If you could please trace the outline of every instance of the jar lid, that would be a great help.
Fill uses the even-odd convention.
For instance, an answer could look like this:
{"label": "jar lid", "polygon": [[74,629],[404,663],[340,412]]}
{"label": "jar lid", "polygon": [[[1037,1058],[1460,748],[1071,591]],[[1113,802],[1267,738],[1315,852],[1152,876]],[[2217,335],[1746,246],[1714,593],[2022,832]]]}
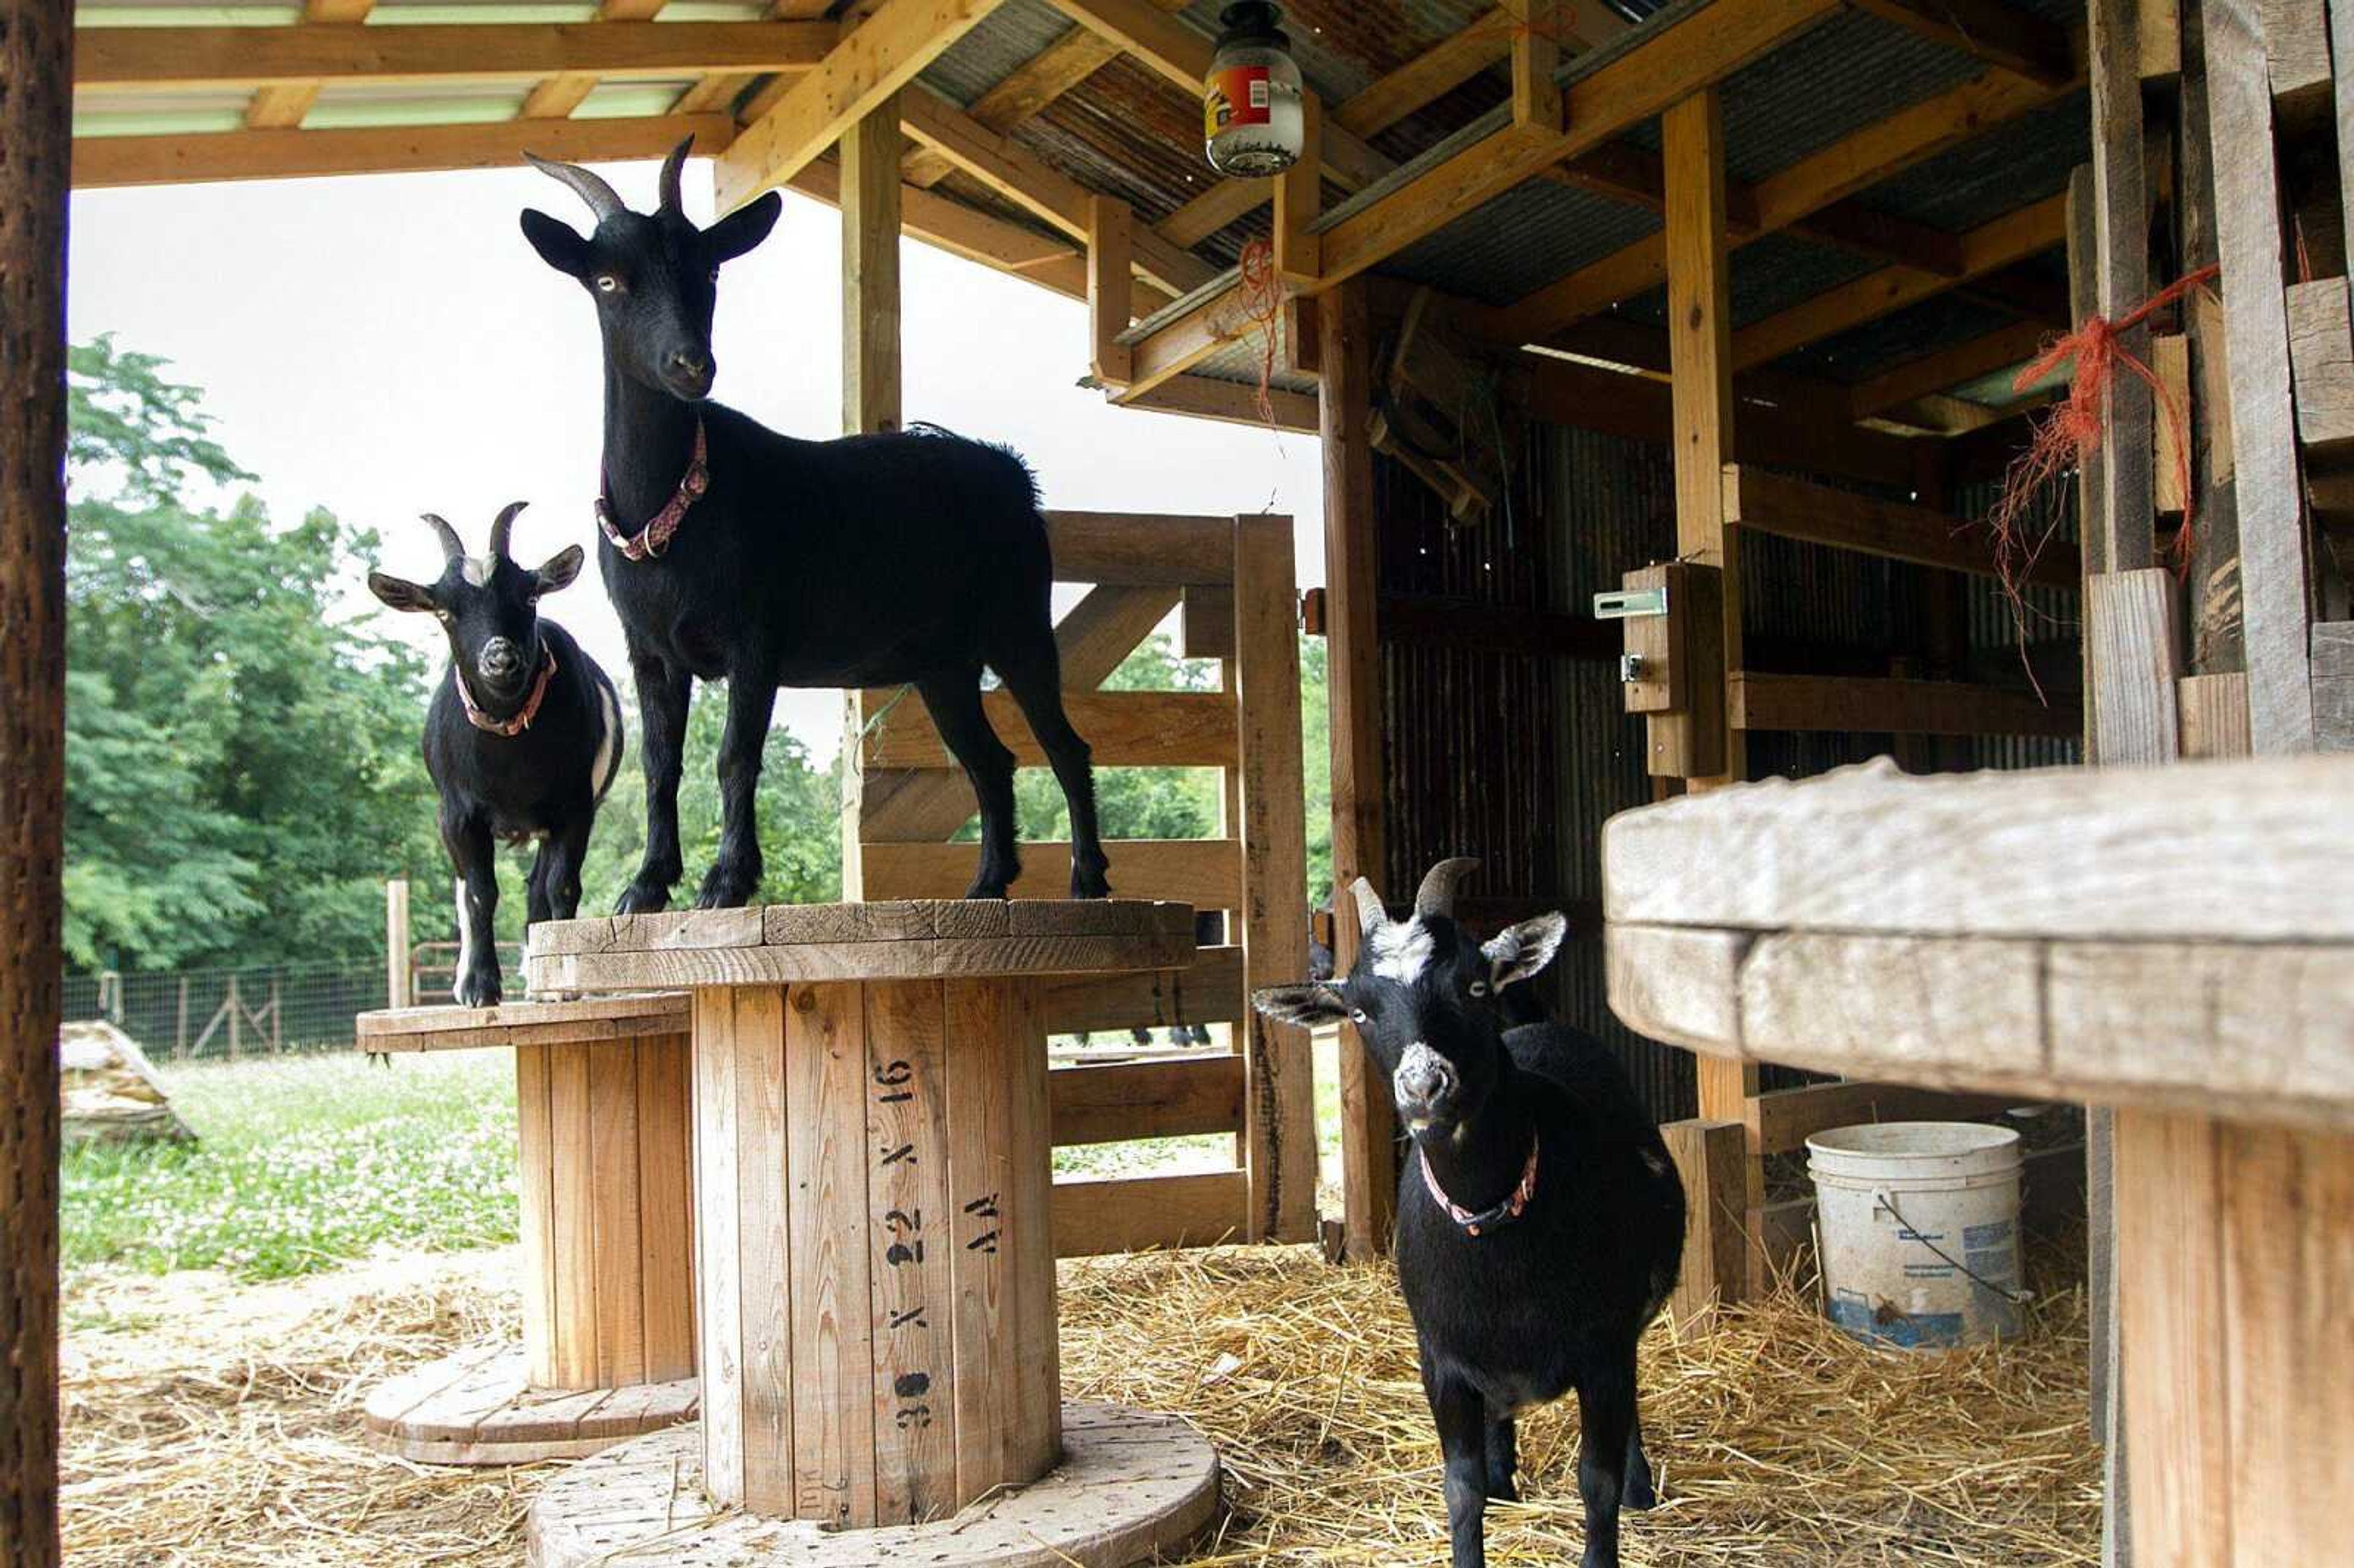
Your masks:
{"label": "jar lid", "polygon": [[1224,8],[1219,19],[1224,29],[1215,45],[1219,48],[1242,45],[1261,45],[1288,48],[1290,41],[1279,26],[1282,19],[1279,7],[1267,0],[1236,0]]}

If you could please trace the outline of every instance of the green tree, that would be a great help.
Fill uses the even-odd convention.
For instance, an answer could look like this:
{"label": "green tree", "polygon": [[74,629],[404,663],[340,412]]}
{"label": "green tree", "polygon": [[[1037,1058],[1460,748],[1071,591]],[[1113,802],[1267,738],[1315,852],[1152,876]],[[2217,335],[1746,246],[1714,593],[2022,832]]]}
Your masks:
{"label": "green tree", "polygon": [[198,390],[166,379],[164,361],[98,339],[69,355],[69,709],[66,942],[76,966],[147,969],[345,958],[381,942],[380,880],[392,871],[425,872],[439,857],[418,739],[428,668],[414,650],[345,620],[338,604],[377,541],[322,511],[279,528],[251,496],[224,499],[247,475],[210,437]]}

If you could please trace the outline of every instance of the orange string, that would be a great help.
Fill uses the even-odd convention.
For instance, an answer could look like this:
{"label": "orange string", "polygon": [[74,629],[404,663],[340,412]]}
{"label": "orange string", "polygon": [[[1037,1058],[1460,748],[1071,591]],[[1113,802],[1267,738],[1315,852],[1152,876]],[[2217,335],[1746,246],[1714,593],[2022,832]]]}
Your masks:
{"label": "orange string", "polygon": [[2220,269],[2211,265],[2184,276],[2117,320],[2091,315],[2073,332],[2056,339],[2013,379],[2013,391],[2024,393],[2073,358],[2076,369],[2068,397],[2037,425],[2031,445],[2009,467],[2001,493],[1988,519],[2001,582],[2023,622],[2025,607],[2020,586],[2052,535],[2052,524],[2034,531],[2025,524],[2042,489],[2065,470],[2082,463],[2104,440],[2105,404],[2111,381],[2120,365],[2147,385],[2174,440],[2175,462],[2185,503],[2184,523],[2173,544],[2179,570],[2187,575],[2195,532],[2195,498],[2191,492],[2187,411],[2149,366],[2121,344],[2120,336],[2218,275]]}
{"label": "orange string", "polygon": [[[1263,345],[1256,396],[1257,411],[1270,429],[1279,428],[1272,399],[1272,382],[1277,367],[1285,294],[1276,269],[1273,245],[1266,238],[1255,238],[1246,244],[1238,261],[1237,302],[1243,320],[1259,330]],[[1229,335],[1239,338],[1243,332],[1238,326]]]}

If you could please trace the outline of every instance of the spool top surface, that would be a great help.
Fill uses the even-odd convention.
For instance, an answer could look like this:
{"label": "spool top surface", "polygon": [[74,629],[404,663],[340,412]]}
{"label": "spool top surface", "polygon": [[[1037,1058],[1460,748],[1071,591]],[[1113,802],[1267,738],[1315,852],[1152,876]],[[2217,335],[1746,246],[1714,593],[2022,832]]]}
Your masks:
{"label": "spool top surface", "polygon": [[691,1024],[692,1002],[685,991],[642,991],[564,1001],[523,1001],[482,1009],[451,1004],[370,1011],[358,1015],[355,1033],[360,1048],[372,1052],[419,1052],[533,1044],[565,1044],[687,1032]]}
{"label": "spool top surface", "polygon": [[531,929],[525,969],[534,991],[607,991],[656,986],[764,985],[871,979],[975,978],[1130,972],[1190,966],[1195,953],[1193,906],[1151,900],[917,900],[693,911],[540,923]]}

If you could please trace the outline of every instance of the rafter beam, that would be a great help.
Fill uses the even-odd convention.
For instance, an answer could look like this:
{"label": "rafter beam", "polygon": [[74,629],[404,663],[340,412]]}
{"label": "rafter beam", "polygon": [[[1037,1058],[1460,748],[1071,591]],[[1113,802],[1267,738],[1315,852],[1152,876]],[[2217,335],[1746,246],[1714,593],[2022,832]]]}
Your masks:
{"label": "rafter beam", "polygon": [[[1033,118],[1119,56],[1118,47],[1086,27],[1076,26],[973,102],[967,111],[977,123],[1002,134]],[[933,151],[921,147],[909,154],[906,171],[910,183],[928,187],[938,183],[954,165]]]}
{"label": "rafter beam", "polygon": [[[1868,323],[1954,288],[1957,281],[1904,267],[1888,267],[1818,295],[1741,329],[1734,334],[1733,364],[1736,370],[1762,365],[1816,342]],[[1991,273],[2062,243],[2065,236],[2065,196],[2055,196],[1990,221],[1962,236],[1966,280]]]}
{"label": "rafter beam", "polygon": [[1324,287],[1364,271],[1548,166],[1587,152],[1702,89],[1712,85],[1840,9],[1843,0],[1720,0],[1646,31],[1640,42],[1570,85],[1565,92],[1565,131],[1515,124],[1461,151],[1333,226],[1323,234]]}
{"label": "rafter beam", "polygon": [[[705,76],[684,92],[673,107],[673,112],[700,112],[732,110],[744,90],[758,79],[754,75],[732,74]],[[767,19],[774,22],[825,19],[832,0],[776,0],[769,8]]]}
{"label": "rafter beam", "polygon": [[[1920,229],[1844,203],[1866,188],[2057,99],[2062,90],[1990,71],[1852,133],[1758,182],[1727,194],[1731,238],[1736,245],[1805,223],[1812,237],[1864,252],[1909,242],[1923,253],[1903,260],[1922,270],[1957,275],[1958,252],[1926,238]],[[1664,233],[1648,236],[1537,291],[1496,314],[1499,330],[1529,343],[1657,286],[1666,278]],[[1631,199],[1644,199],[1627,170],[1632,153],[1614,146],[1599,150]],[[1569,177],[1596,159],[1590,154],[1569,164]]]}
{"label": "rafter beam", "polygon": [[832,24],[599,22],[585,24],[440,24],[389,26],[321,23],[290,26],[108,27],[85,29],[75,48],[76,86],[114,90],[189,90],[265,85],[427,83],[451,80],[528,79],[575,71],[594,79],[661,79],[714,70],[801,71],[813,68],[834,44]]}
{"label": "rafter beam", "polygon": [[719,209],[730,210],[806,166],[839,140],[843,131],[889,98],[993,11],[1001,0],[883,0],[882,5],[737,138],[720,160],[716,181]]}
{"label": "rafter beam", "polygon": [[1894,366],[1856,385],[1850,393],[1852,417],[1860,420],[1976,380],[2035,356],[2045,338],[2045,329],[2033,323],[2015,323],[1978,337]]}
{"label": "rafter beam", "polygon": [[1855,8],[1903,27],[1928,40],[1973,56],[1999,69],[2048,86],[2064,85],[2073,79],[2081,67],[2066,30],[2000,0],[1852,0]]}
{"label": "rafter beam", "polygon": [[[986,215],[923,187],[907,185],[901,190],[901,221],[904,233],[955,255],[1041,286],[1082,303],[1087,297],[1087,262],[1077,248]],[[840,206],[841,173],[838,163],[822,160],[808,164],[786,183],[798,192],[832,206]]]}
{"label": "rafter beam", "polygon": [[610,162],[661,156],[689,134],[703,152],[725,147],[736,128],[725,115],[667,116],[320,130],[242,130],[223,132],[76,138],[72,176],[78,189],[405,171],[514,167],[526,150],[573,162]]}
{"label": "rafter beam", "polygon": [[[290,82],[260,89],[249,103],[245,116],[247,126],[257,129],[299,127],[315,102],[322,84],[315,82]],[[374,0],[304,0],[303,23],[354,24],[363,21],[373,6]]]}
{"label": "rafter beam", "polygon": [[[594,71],[565,71],[539,81],[527,96],[521,112],[524,118],[546,119],[569,117],[593,91],[600,77]],[[601,0],[596,15],[599,22],[648,22],[663,9],[666,0]]]}

